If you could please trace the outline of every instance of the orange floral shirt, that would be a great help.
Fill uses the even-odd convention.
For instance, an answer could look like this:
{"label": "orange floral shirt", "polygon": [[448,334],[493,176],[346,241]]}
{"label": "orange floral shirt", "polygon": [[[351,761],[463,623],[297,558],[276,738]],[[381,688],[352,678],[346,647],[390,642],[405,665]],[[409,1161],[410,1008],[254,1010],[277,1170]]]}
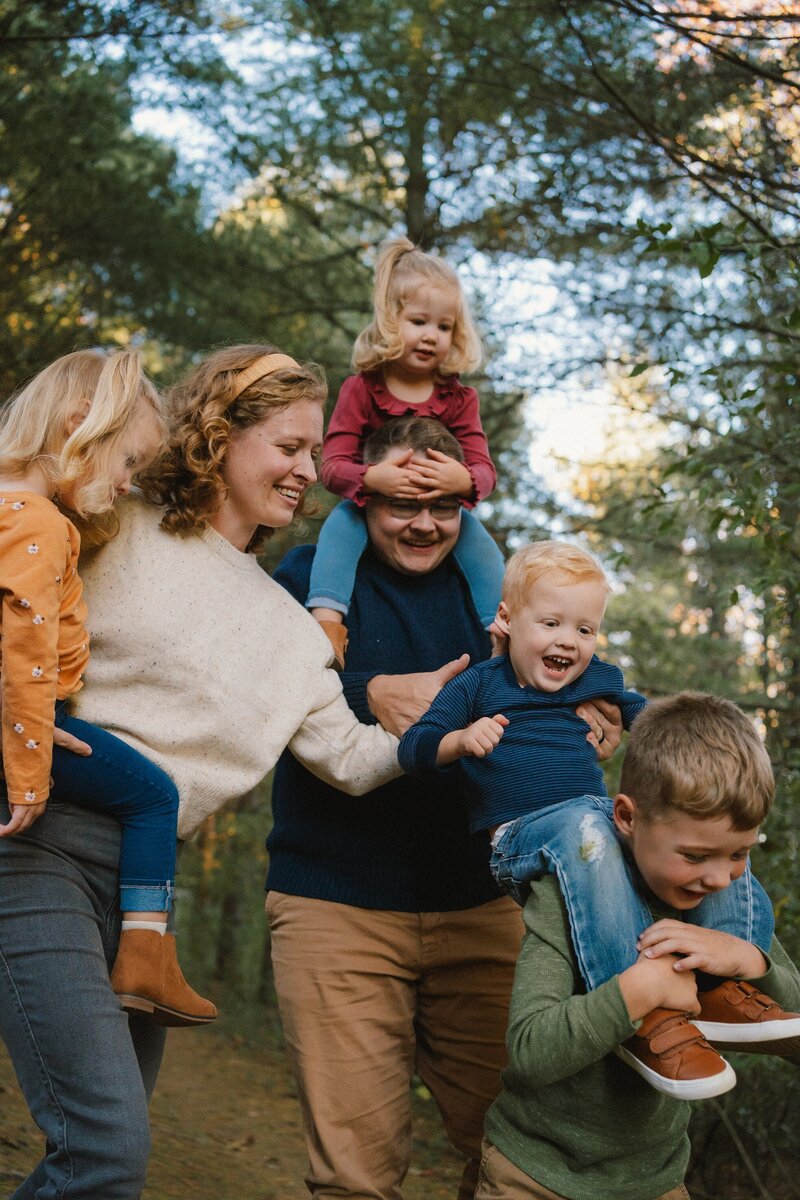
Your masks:
{"label": "orange floral shirt", "polygon": [[11,804],[37,804],[48,797],[52,755],[55,702],[79,691],[89,656],[86,611],[77,565],[81,538],[75,526],[46,497],[27,491],[0,491],[0,693],[2,697],[2,762]]}

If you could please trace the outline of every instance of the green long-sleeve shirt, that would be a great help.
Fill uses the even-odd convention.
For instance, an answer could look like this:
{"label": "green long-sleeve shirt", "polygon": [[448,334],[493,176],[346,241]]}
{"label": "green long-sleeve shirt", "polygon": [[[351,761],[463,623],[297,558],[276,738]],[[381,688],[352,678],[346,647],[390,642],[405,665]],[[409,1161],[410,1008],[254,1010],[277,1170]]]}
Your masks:
{"label": "green long-sleeve shirt", "polygon": [[[682,1183],[689,1156],[689,1104],[659,1094],[613,1053],[613,1048],[636,1032],[640,1023],[631,1021],[616,977],[587,994],[583,988],[571,944],[567,916],[555,876],[547,876],[535,883],[524,911],[526,932],[517,966],[510,1011],[508,1042],[509,1063],[503,1074],[504,1089],[487,1114],[486,1136],[509,1160],[536,1181],[571,1200],[652,1200]],[[772,942],[767,974],[752,982],[788,1010],[800,1011],[800,975],[776,939]],[[653,917],[680,915],[668,912]]]}

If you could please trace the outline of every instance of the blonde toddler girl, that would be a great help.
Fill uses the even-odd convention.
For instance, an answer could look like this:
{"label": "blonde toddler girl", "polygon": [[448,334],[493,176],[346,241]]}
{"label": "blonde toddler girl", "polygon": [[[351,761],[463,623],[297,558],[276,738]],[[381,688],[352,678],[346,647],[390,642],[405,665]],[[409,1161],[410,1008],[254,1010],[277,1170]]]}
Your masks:
{"label": "blonde toddler girl", "polygon": [[[189,988],[177,963],[174,937],[165,933],[175,868],[178,797],[174,782],[156,766],[112,734],[69,715],[69,699],[80,690],[89,655],[86,613],[78,567],[81,534],[59,505],[78,517],[100,542],[112,536],[114,499],[130,490],[133,476],[155,458],[166,433],[157,392],[142,371],[138,353],[79,351],[55,360],[9,401],[0,421],[0,694],[2,698],[2,758],[11,818],[0,830],[0,838],[22,833],[44,812],[52,783],[57,800],[109,811],[121,821],[120,900],[124,931],[111,982],[126,1007],[151,1012],[163,1024],[200,1024],[215,1018],[216,1007]],[[56,725],[91,748],[83,757],[52,744]],[[164,937],[142,936],[153,929]]]}
{"label": "blonde toddler girl", "polygon": [[[493,539],[469,510],[493,491],[497,477],[481,422],[477,392],[459,381],[458,372],[476,370],[482,359],[480,343],[456,272],[441,259],[418,249],[406,238],[396,238],[383,245],[376,266],[373,319],[356,340],[352,363],[360,373],[347,379],[342,386],[323,445],[322,481],[328,489],[346,498],[328,517],[318,541],[307,604],[330,638],[341,667],[347,642],[344,621],[350,604],[358,561],[367,543],[362,509],[368,495],[374,492],[392,500],[391,513],[399,522],[413,520],[426,505],[435,521],[440,500],[448,509],[457,496],[464,511],[455,557],[465,577],[482,624],[487,628],[493,622],[503,574],[503,559]],[[366,437],[390,419],[410,414],[436,418],[458,439],[464,454],[463,464],[439,451],[428,450],[426,464],[412,463],[412,451],[399,460],[366,465],[361,458]]]}

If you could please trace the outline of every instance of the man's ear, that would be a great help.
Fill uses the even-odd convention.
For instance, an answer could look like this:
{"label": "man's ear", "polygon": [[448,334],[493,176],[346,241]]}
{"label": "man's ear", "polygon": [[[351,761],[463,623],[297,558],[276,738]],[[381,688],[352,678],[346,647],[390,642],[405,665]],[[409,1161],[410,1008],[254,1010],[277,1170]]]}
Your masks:
{"label": "man's ear", "polygon": [[500,631],[505,636],[509,636],[510,632],[510,614],[507,606],[505,602],[501,601],[498,607],[495,619],[495,623]]}
{"label": "man's ear", "polygon": [[90,400],[85,400],[68,414],[66,420],[66,424],[67,436],[70,437],[85,420],[89,413],[91,405]]}
{"label": "man's ear", "polygon": [[624,794],[619,794],[614,797],[613,808],[613,819],[616,827],[623,837],[630,837],[633,830],[634,822],[637,812],[636,801]]}

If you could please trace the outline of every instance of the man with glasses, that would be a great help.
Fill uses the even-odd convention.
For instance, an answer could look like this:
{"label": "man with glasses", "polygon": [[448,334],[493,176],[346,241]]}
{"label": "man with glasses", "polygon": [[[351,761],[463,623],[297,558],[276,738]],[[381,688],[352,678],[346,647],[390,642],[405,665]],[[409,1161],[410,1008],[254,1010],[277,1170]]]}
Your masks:
{"label": "man with glasses", "polygon": [[[521,935],[520,909],[498,891],[488,869],[489,847],[487,836],[469,834],[458,776],[444,772],[434,780],[401,778],[361,798],[349,797],[313,777],[287,751],[277,767],[273,788],[274,826],[267,843],[270,854],[267,907],[271,930],[274,979],[286,1042],[303,1109],[310,1166],[306,1181],[312,1196],[399,1200],[410,1157],[412,1076],[416,1072],[436,1100],[450,1140],[467,1158],[458,1197],[469,1200],[476,1186],[484,1112],[500,1088],[508,1001]],[[491,649],[452,553],[460,528],[460,503],[452,496],[426,503],[372,495],[364,506],[369,544],[359,564],[348,620],[350,642],[342,684],[352,709],[362,722],[376,721],[399,735],[426,710],[440,687],[468,664],[488,657]],[[461,446],[438,421],[411,416],[389,422],[369,437],[363,454],[367,463],[437,449],[461,461]],[[302,604],[306,600],[314,547],[291,550],[274,575]],[[595,710],[590,721],[605,732],[604,751],[620,742],[614,720]]]}

